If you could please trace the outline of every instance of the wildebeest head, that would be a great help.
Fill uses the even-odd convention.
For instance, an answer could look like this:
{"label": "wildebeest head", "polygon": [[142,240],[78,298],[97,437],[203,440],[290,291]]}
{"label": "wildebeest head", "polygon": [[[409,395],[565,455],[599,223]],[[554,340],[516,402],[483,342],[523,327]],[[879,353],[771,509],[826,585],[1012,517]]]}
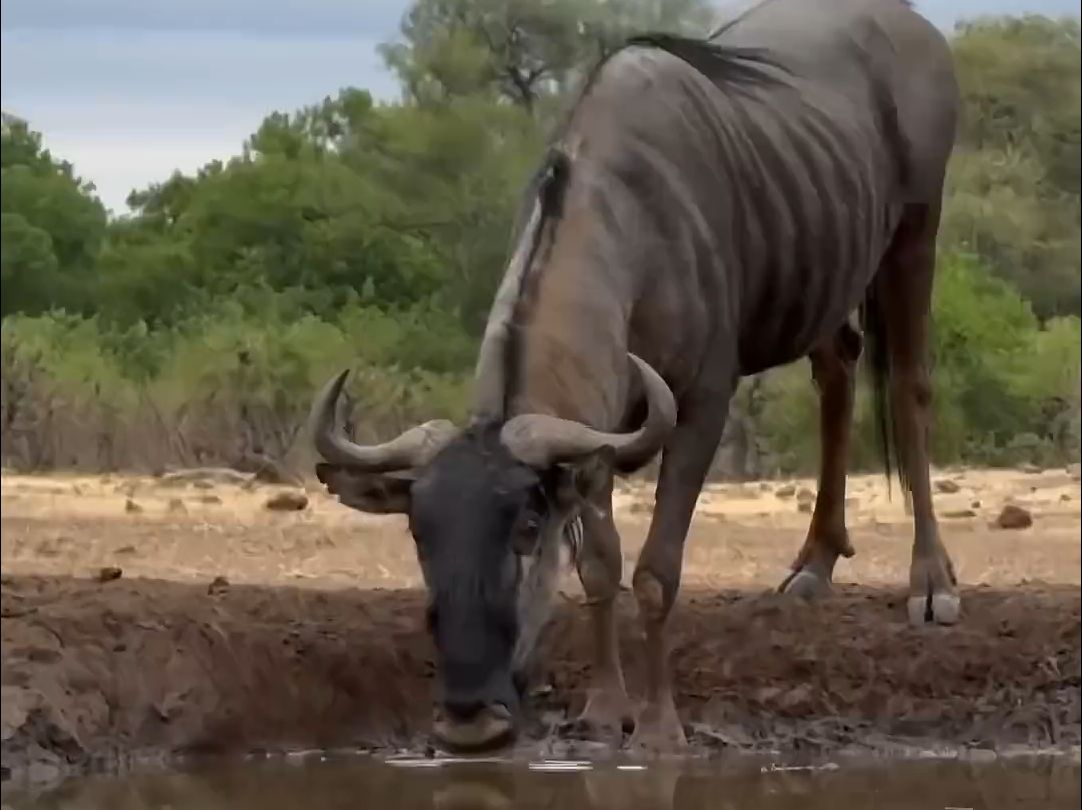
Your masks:
{"label": "wildebeest head", "polygon": [[547,615],[559,565],[563,536],[594,495],[607,489],[615,464],[656,452],[675,423],[675,403],[666,383],[643,361],[631,356],[640,373],[649,407],[647,419],[638,430],[625,434],[601,432],[579,423],[541,414],[520,415],[502,423],[482,420],[460,431],[448,422],[430,421],[377,446],[359,446],[348,439],[334,416],[347,371],[330,381],[314,402],[310,426],[317,450],[325,461],[316,466],[318,477],[345,505],[370,513],[406,513],[429,597],[427,621],[438,652],[439,705],[434,731],[448,747],[477,749],[498,745],[513,736],[530,657]]}

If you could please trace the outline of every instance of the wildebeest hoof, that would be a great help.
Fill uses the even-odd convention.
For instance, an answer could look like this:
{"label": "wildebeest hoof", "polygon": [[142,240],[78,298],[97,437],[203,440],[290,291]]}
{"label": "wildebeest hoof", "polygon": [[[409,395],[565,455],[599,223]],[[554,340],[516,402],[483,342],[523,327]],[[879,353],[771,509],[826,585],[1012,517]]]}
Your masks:
{"label": "wildebeest hoof", "polygon": [[910,575],[910,596],[907,602],[907,611],[910,624],[917,625],[932,623],[951,625],[959,621],[961,612],[960,599],[955,589],[957,580],[949,557],[940,546],[937,554],[913,558]]}
{"label": "wildebeest hoof", "polygon": [[925,596],[911,596],[907,602],[907,611],[910,624],[918,626],[928,623],[935,623],[945,625],[951,625],[956,623],[960,620],[961,608],[960,597],[956,594],[947,592],[935,593]]}
{"label": "wildebeest hoof", "polygon": [[629,750],[634,753],[651,755],[679,753],[687,749],[688,745],[684,730],[671,699],[664,705],[655,705],[647,704],[637,721],[634,732],[629,743]]}
{"label": "wildebeest hoof", "polygon": [[788,595],[806,599],[812,599],[830,594],[831,588],[831,583],[829,579],[822,576],[811,570],[805,568],[791,573],[782,583],[779,587],[779,592]]}
{"label": "wildebeest hoof", "polygon": [[444,747],[456,752],[474,752],[494,749],[510,743],[514,739],[515,729],[511,711],[499,703],[485,707],[475,716],[467,720],[452,719],[441,713],[436,716],[433,727],[434,736]]}
{"label": "wildebeest hoof", "polygon": [[582,739],[611,741],[614,737],[618,743],[624,733],[629,733],[635,728],[634,707],[626,695],[607,691],[598,691],[590,696],[584,709],[578,717],[561,724],[560,731],[564,735]]}

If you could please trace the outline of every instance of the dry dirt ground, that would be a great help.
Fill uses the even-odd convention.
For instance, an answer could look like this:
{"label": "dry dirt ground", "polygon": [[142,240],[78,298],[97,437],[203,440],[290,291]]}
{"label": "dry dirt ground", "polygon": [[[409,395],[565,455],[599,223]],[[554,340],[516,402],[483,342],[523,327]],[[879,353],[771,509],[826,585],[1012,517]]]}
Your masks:
{"label": "dry dirt ground", "polygon": [[[433,653],[423,629],[418,570],[403,518],[362,515],[344,508],[312,486],[307,508],[292,513],[263,507],[276,488],[124,477],[33,477],[2,475],[3,775],[44,776],[146,754],[241,751],[267,747],[422,744],[431,708]],[[811,606],[772,595],[802,540],[808,517],[798,504],[803,481],[711,486],[702,497],[687,545],[683,592],[672,623],[678,702],[693,742],[708,748],[823,750],[851,747],[883,751],[903,744],[969,746],[1078,746],[1080,735],[1080,488],[1076,469],[1037,472],[954,470],[935,474],[942,530],[961,579],[964,618],[956,628],[910,628],[903,613],[912,528],[896,489],[890,501],[882,476],[851,479],[847,512],[857,556],[838,565],[835,595]],[[534,708],[533,737],[555,740],[547,724],[578,709],[587,673],[589,627],[578,582],[569,572],[549,635]],[[643,484],[621,487],[616,506],[629,575],[649,519],[652,490]],[[639,636],[629,593],[620,597],[624,657],[631,689],[638,693]],[[1034,515],[1032,528],[996,529],[993,521],[1007,502],[1023,506]]]}

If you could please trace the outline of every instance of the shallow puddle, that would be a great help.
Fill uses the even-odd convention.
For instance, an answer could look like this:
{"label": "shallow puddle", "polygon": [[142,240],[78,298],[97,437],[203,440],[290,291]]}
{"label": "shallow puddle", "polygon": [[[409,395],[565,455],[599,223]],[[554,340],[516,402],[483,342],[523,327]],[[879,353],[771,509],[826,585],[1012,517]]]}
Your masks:
{"label": "shallow puddle", "polygon": [[982,762],[936,759],[857,761],[836,760],[801,766],[744,757],[662,763],[598,762],[575,760],[506,761],[494,759],[386,758],[331,756],[319,753],[198,766],[177,770],[72,779],[48,790],[30,792],[5,785],[2,809],[100,810],[327,810],[373,808],[438,808],[442,810],[513,810],[535,808],[578,810],[617,808],[624,810],[724,810],[742,808],[821,810],[903,810],[991,810],[1001,808],[1078,808],[1082,794],[1082,771],[1077,757],[1019,757]]}

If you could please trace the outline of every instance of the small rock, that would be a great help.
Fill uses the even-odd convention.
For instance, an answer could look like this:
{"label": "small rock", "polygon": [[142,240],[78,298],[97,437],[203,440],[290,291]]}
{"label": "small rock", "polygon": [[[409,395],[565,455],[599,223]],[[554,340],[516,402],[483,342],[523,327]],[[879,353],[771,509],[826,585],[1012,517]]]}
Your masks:
{"label": "small rock", "polygon": [[934,487],[937,492],[945,494],[951,494],[956,493],[961,489],[958,483],[949,479],[941,479],[936,481],[935,482]]}
{"label": "small rock", "polygon": [[813,503],[812,501],[803,500],[798,502],[797,506],[798,512],[805,513],[812,513]]}
{"label": "small rock", "polygon": [[302,492],[290,491],[283,491],[276,494],[267,499],[264,505],[266,509],[277,511],[299,511],[305,509],[308,504],[308,498],[306,494]]}
{"label": "small rock", "polygon": [[118,548],[114,550],[114,554],[121,555],[127,555],[134,554],[136,551],[135,547],[131,545],[125,545]]}
{"label": "small rock", "polygon": [[794,484],[785,484],[777,489],[774,493],[776,497],[785,499],[792,497],[796,493],[796,488]]}
{"label": "small rock", "polygon": [[122,569],[115,566],[105,566],[100,569],[96,577],[99,582],[107,582],[117,580],[122,577]]}
{"label": "small rock", "polygon": [[207,593],[211,595],[222,593],[228,590],[230,585],[229,581],[226,577],[219,575],[214,578],[208,586]]}
{"label": "small rock", "polygon": [[970,504],[971,508],[975,509],[979,509],[982,505],[982,503],[979,499],[975,499]]}
{"label": "small rock", "polygon": [[213,494],[206,494],[199,496],[198,501],[201,503],[211,505],[217,505],[222,503],[222,499],[218,496]]}
{"label": "small rock", "polygon": [[168,501],[167,508],[168,513],[178,513],[182,514],[188,511],[182,499],[178,498],[172,498]]}
{"label": "small rock", "polygon": [[1012,504],[1006,504],[995,521],[996,526],[1003,529],[1022,529],[1030,527],[1033,523],[1033,519],[1031,513],[1026,509],[1020,506]]}
{"label": "small rock", "polygon": [[253,481],[265,484],[295,486],[301,486],[302,482],[299,477],[282,464],[270,457],[260,454],[248,454],[236,464],[237,468],[253,473]]}
{"label": "small rock", "polygon": [[1020,471],[1029,474],[1038,474],[1043,471],[1041,467],[1032,463],[1022,463],[1018,468]]}
{"label": "small rock", "polygon": [[1062,502],[1069,502],[1071,499],[1071,495],[1068,493],[1061,493],[1059,500]]}
{"label": "small rock", "polygon": [[193,488],[205,490],[209,490],[214,489],[215,485],[212,481],[202,480],[194,480],[191,484]]}
{"label": "small rock", "polygon": [[143,512],[143,508],[130,497],[127,497],[125,503],[125,512],[133,514]]}
{"label": "small rock", "polygon": [[796,494],[797,502],[805,502],[812,503],[815,499],[815,493],[806,487],[802,487]]}
{"label": "small rock", "polygon": [[968,508],[963,509],[950,510],[943,512],[943,517],[951,519],[963,519],[976,517],[976,512]]}

